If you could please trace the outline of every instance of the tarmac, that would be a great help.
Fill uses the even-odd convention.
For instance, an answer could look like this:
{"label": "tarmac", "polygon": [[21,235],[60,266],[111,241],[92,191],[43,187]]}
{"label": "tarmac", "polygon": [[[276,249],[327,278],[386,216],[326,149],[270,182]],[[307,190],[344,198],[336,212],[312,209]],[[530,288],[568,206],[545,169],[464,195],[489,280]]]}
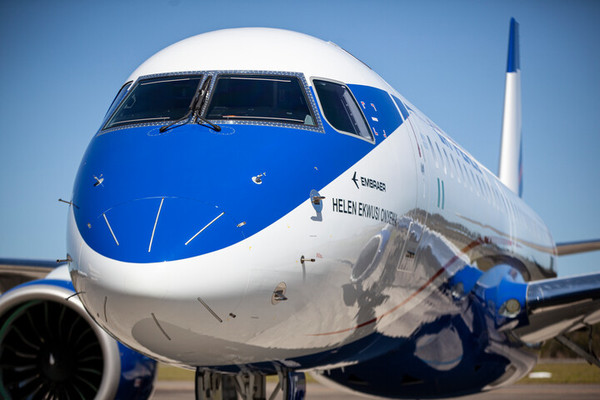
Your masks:
{"label": "tarmac", "polygon": [[[518,399],[537,400],[600,400],[600,384],[518,384],[484,393],[455,398],[461,400],[514,400]],[[195,400],[193,382],[161,381],[156,384],[153,400]],[[331,400],[353,400],[364,399],[364,397],[334,390],[317,383],[310,383],[307,387],[306,400],[313,400],[324,399]],[[267,383],[267,398],[272,391],[275,384]]]}

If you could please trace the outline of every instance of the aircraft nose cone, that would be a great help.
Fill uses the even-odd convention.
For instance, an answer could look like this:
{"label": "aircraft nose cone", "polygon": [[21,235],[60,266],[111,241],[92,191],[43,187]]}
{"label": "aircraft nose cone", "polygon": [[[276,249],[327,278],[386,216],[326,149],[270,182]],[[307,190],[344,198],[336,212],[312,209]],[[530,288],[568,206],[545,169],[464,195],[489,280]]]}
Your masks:
{"label": "aircraft nose cone", "polygon": [[93,249],[104,256],[120,261],[142,263],[169,261],[191,257],[220,249],[243,239],[243,221],[236,221],[224,210],[215,205],[192,199],[176,197],[155,197],[132,200],[112,207],[83,222],[82,235]]}

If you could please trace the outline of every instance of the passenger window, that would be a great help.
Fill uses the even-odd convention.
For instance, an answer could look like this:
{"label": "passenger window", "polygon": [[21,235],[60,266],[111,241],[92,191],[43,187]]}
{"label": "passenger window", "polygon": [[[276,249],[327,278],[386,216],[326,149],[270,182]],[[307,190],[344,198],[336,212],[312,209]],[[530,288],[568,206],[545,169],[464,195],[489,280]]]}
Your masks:
{"label": "passenger window", "polygon": [[316,124],[299,79],[293,76],[253,75],[220,75],[216,81],[214,91],[207,110],[206,118],[220,120],[248,120],[309,125],[316,126]]}
{"label": "passenger window", "polygon": [[203,76],[169,76],[141,80],[131,89],[114,114],[105,125],[103,129],[129,124],[141,123],[162,122],[176,120],[184,116],[188,111],[193,97]]}
{"label": "passenger window", "polygon": [[440,161],[444,168],[444,173],[447,174],[446,164],[444,160],[439,146],[437,142],[435,144],[439,155]]}
{"label": "passenger window", "polygon": [[319,80],[312,80],[321,104],[325,118],[336,130],[353,134],[372,141],[373,139],[371,132],[357,103],[349,89],[343,85],[327,81]]}

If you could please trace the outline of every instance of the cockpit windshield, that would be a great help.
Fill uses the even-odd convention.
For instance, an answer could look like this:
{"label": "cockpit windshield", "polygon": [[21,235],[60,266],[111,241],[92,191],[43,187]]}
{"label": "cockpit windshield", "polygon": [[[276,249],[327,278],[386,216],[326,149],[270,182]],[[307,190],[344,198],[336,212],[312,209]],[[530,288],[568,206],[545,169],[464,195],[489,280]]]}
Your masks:
{"label": "cockpit windshield", "polygon": [[313,108],[306,95],[306,85],[299,76],[284,73],[278,74],[239,74],[207,72],[195,75],[174,75],[157,77],[141,78],[129,89],[123,88],[109,112],[114,111],[102,128],[108,129],[137,124],[160,124],[167,129],[172,126],[199,120],[211,125],[207,120],[229,121],[233,123],[280,124],[298,125],[308,129],[318,128]]}
{"label": "cockpit windshield", "polygon": [[144,79],[139,81],[129,92],[114,114],[105,124],[104,129],[130,124],[172,121],[182,118],[188,112],[193,98],[202,79],[201,74],[191,76],[175,76]]}
{"label": "cockpit windshield", "polygon": [[232,74],[218,76],[206,114],[206,119],[217,120],[247,120],[316,126],[315,121],[298,77],[283,75],[236,75]]}

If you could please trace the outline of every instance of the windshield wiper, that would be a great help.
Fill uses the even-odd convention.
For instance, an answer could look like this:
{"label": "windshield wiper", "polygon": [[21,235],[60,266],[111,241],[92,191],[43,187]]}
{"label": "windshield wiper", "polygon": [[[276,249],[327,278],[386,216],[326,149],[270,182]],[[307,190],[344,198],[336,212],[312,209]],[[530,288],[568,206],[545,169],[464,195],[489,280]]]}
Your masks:
{"label": "windshield wiper", "polygon": [[161,126],[159,130],[162,133],[166,131],[170,128],[177,124],[178,124],[183,121],[187,121],[183,124],[177,126],[181,126],[187,124],[191,118],[192,114],[197,112],[196,111],[196,104],[198,103],[199,97],[199,93],[201,92],[197,92],[191,102],[188,110],[184,116],[174,121],[167,125]]}
{"label": "windshield wiper", "polygon": [[200,108],[194,112],[193,121],[193,123],[198,123],[196,124],[202,125],[201,122],[206,125],[207,125],[214,130],[214,131],[219,132],[221,131],[221,127],[218,125],[211,122],[207,119],[201,116],[199,110],[202,108]]}
{"label": "windshield wiper", "polygon": [[211,122],[207,119],[201,116],[200,113],[208,96],[208,89],[210,85],[211,77],[209,76],[204,82],[200,91],[199,100],[199,104],[194,114],[194,122],[200,124],[199,120],[200,121],[208,125],[217,132],[221,132],[221,127]]}
{"label": "windshield wiper", "polygon": [[[208,93],[208,89],[211,78],[209,76],[202,85],[201,89],[197,91],[190,104],[188,112],[181,118],[167,125],[163,126],[158,131],[162,133],[175,125],[180,126],[190,123],[205,124],[217,132],[221,132],[221,127],[209,121],[200,115],[200,114]],[[184,123],[179,125],[182,121],[187,121]]]}

